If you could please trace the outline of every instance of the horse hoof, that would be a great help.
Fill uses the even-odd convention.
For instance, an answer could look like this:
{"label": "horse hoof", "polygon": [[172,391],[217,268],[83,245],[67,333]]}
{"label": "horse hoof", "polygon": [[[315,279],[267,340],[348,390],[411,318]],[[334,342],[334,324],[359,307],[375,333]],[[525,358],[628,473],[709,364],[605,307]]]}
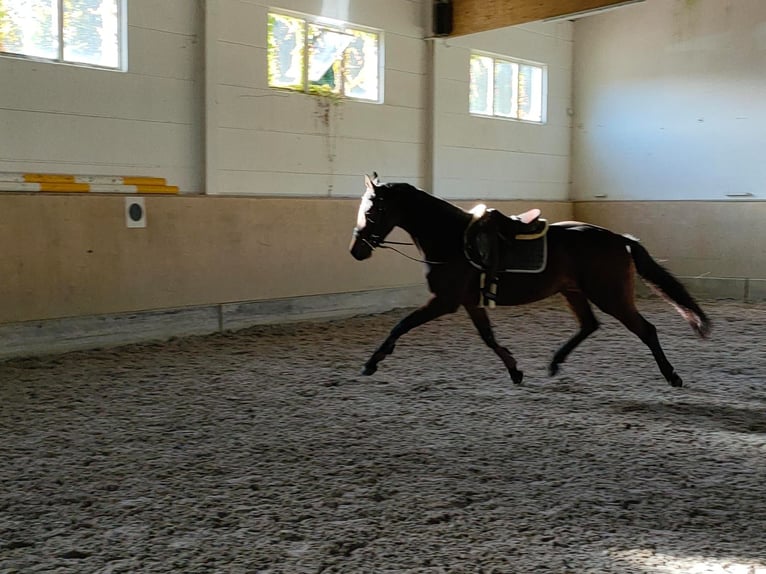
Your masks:
{"label": "horse hoof", "polygon": [[669,383],[672,387],[676,387],[676,388],[684,386],[683,385],[683,381],[680,376],[675,373],[674,373],[669,381]]}
{"label": "horse hoof", "polygon": [[523,372],[518,370],[517,370],[509,372],[512,379],[513,383],[517,384],[517,385],[522,383],[523,377]]}
{"label": "horse hoof", "polygon": [[373,375],[377,370],[377,366],[375,365],[370,365],[366,364],[361,372],[362,375],[367,376]]}

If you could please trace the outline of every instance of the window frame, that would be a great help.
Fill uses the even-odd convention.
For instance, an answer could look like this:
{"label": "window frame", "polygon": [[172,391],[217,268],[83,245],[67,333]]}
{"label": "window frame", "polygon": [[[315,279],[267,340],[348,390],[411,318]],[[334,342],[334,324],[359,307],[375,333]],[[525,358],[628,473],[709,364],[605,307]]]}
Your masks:
{"label": "window frame", "polygon": [[[267,11],[267,23],[271,15],[284,16],[303,20],[305,25],[303,56],[304,61],[301,73],[301,81],[302,87],[298,89],[293,87],[273,85],[270,82],[269,39],[267,30],[266,83],[269,89],[316,96],[324,95],[335,98],[357,102],[375,104],[382,104],[384,100],[384,77],[385,65],[384,34],[383,30],[346,21],[303,13],[280,8],[269,7]],[[348,30],[377,35],[377,99],[372,99],[346,95],[343,93],[327,92],[312,86],[307,75],[310,67],[308,29],[309,24],[324,28],[328,28],[342,33]]]}
{"label": "window frame", "polygon": [[128,0],[118,0],[118,36],[117,40],[118,56],[118,63],[116,67],[64,59],[64,0],[56,0],[56,6],[58,14],[57,58],[49,58],[14,52],[8,52],[0,50],[0,57],[5,58],[35,62],[118,72],[128,72]]}
{"label": "window frame", "polygon": [[[469,115],[475,117],[496,119],[530,124],[535,125],[546,125],[548,121],[548,65],[544,63],[500,54],[476,50],[471,50],[469,56],[469,100],[468,105],[469,111]],[[495,113],[496,108],[494,99],[495,85],[496,80],[495,75],[495,69],[497,61],[511,64],[531,66],[541,69],[542,76],[541,81],[541,118],[539,121],[499,114]],[[471,111],[470,91],[471,81],[471,60],[474,56],[492,59],[492,67],[493,71],[492,84],[492,113],[490,114]],[[512,89],[518,91],[518,86],[512,86]]]}

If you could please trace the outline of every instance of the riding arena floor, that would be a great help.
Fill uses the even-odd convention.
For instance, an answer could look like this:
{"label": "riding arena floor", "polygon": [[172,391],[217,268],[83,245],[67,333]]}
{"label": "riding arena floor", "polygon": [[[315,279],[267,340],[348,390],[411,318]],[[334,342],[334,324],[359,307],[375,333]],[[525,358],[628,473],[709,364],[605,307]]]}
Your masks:
{"label": "riding arena floor", "polygon": [[367,573],[766,574],[766,304],[702,301],[713,322],[712,338],[700,341],[674,309],[656,299],[639,300],[639,308],[656,326],[668,357],[686,383],[673,389],[662,378],[647,348],[613,319],[598,313],[603,327],[572,354],[556,378],[546,374],[553,352],[577,327],[564,304],[554,299],[538,304],[490,311],[498,340],[512,350],[527,378],[514,386],[500,361],[480,340],[464,311],[411,331],[370,378],[358,374],[364,362],[406,310],[336,321],[264,326],[238,332],[0,362],[0,573],[214,573],[237,574]]}

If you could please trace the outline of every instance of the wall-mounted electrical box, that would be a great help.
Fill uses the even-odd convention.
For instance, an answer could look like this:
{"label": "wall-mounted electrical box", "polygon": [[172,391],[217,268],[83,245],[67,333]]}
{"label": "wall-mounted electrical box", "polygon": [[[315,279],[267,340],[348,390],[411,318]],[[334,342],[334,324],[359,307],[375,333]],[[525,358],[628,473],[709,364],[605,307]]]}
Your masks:
{"label": "wall-mounted electrical box", "polygon": [[125,197],[125,216],[126,226],[129,228],[144,228],[147,226],[146,209],[143,197]]}

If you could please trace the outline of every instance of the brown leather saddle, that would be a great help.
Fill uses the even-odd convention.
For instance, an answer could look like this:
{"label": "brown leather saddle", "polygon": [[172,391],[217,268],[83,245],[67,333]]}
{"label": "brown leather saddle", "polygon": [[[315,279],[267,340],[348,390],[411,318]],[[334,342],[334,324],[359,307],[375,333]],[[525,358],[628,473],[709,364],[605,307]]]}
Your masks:
{"label": "brown leather saddle", "polygon": [[464,252],[469,261],[476,267],[486,271],[494,266],[496,272],[515,272],[536,273],[544,270],[547,262],[547,239],[548,221],[540,218],[540,209],[534,209],[518,215],[506,216],[496,209],[488,209],[485,205],[481,204],[470,210],[474,217],[464,234]]}

